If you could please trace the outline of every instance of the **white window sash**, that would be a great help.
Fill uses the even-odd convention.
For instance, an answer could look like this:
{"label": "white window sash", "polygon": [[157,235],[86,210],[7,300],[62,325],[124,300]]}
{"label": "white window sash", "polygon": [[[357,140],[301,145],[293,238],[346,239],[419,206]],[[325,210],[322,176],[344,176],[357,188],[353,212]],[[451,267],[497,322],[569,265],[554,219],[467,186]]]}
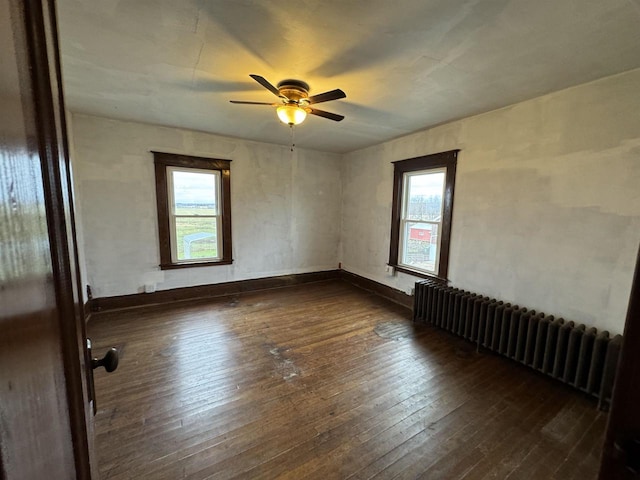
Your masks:
{"label": "white window sash", "polygon": [[[171,259],[175,263],[196,263],[211,260],[220,260],[222,257],[222,216],[220,212],[221,186],[221,177],[220,172],[212,170],[167,166],[167,183],[169,215]],[[192,173],[201,173],[214,176],[215,180],[216,202],[216,214],[198,215],[181,215],[175,214],[175,195],[173,181],[173,171]],[[217,256],[213,257],[204,257],[192,259],[178,259],[177,230],[177,218],[215,218],[216,232],[216,248]]]}
{"label": "white window sash", "polygon": [[[424,220],[410,218],[407,214],[408,206],[410,195],[409,180],[411,176],[439,173],[444,173],[446,179],[446,168],[435,168],[425,170],[408,172],[404,174],[403,179],[402,202],[399,237],[398,265],[413,270],[437,275],[439,271],[439,266],[442,230],[442,221]],[[436,246],[436,254],[434,267],[434,271],[424,268],[419,268],[415,266],[404,263],[406,245],[409,239],[407,236],[407,223],[417,223],[437,225],[438,229]],[[443,212],[444,206],[444,191],[446,187],[446,180],[443,184],[443,188],[441,196],[441,204],[440,211]]]}

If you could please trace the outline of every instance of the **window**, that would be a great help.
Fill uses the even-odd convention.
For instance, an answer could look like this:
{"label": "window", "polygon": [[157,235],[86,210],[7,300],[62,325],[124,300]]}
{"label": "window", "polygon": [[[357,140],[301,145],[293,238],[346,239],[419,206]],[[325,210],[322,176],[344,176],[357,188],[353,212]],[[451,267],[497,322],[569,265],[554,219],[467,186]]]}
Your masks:
{"label": "window", "polygon": [[389,264],[399,271],[423,277],[435,277],[446,279],[448,267],[449,248],[456,163],[459,149],[436,154],[394,162],[394,180],[391,237]]}
{"label": "window", "polygon": [[160,248],[160,267],[164,269],[228,264],[232,263],[231,252],[230,166],[230,161],[157,152],[153,152],[155,165],[158,221]]}

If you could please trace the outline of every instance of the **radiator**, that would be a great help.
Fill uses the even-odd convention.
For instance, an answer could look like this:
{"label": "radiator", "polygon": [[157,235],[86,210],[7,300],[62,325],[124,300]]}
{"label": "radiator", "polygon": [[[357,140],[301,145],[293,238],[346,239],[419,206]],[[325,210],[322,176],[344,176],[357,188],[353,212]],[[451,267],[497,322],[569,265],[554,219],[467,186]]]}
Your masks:
{"label": "radiator", "polygon": [[476,343],[478,351],[484,348],[519,362],[598,398],[598,408],[606,409],[610,401],[622,339],[621,334],[610,338],[607,331],[598,333],[596,329],[532,310],[484,296],[455,288],[434,281],[427,280],[415,283],[414,321],[436,326]]}

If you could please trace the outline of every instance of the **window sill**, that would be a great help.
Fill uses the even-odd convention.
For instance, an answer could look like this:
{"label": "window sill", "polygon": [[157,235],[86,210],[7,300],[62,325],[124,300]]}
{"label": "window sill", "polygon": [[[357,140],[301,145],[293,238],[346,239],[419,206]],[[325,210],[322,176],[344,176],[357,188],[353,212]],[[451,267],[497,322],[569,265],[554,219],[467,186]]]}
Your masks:
{"label": "window sill", "polygon": [[447,278],[438,276],[438,275],[428,273],[414,270],[403,266],[397,265],[392,265],[388,265],[392,267],[397,271],[407,274],[415,276],[420,278],[429,279],[445,283],[445,284],[449,282]]}
{"label": "window sill", "polygon": [[229,265],[233,263],[233,260],[222,260],[218,261],[193,262],[162,264],[159,265],[161,270],[179,269],[184,268],[199,267],[203,267],[225,265]]}

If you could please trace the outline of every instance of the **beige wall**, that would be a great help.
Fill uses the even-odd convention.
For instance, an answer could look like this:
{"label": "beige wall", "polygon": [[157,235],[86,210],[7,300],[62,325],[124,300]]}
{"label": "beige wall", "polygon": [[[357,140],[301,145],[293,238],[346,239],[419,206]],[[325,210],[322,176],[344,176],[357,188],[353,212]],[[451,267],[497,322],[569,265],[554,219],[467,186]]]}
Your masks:
{"label": "beige wall", "polygon": [[[450,275],[452,285],[620,333],[623,326],[640,229],[640,69],[411,135],[342,156],[306,150],[291,151],[284,147],[189,131],[73,114],[73,154],[86,266],[86,279],[98,297],[140,292],[149,283],[163,289],[336,268],[339,260],[345,269],[404,291],[412,287],[417,278],[400,273],[393,277],[385,272],[388,257],[393,161],[451,149],[460,148],[453,218]],[[158,249],[152,150],[232,159],[232,190],[234,265],[160,271]]]}
{"label": "beige wall", "polygon": [[[164,289],[286,274],[335,269],[338,264],[341,197],[339,155],[299,149],[292,153],[290,148],[189,131],[114,120],[73,113],[74,171],[81,212],[80,224],[86,262],[86,283],[90,284],[96,297],[110,296],[142,292],[145,284],[155,284],[158,289]],[[231,195],[232,205],[233,265],[162,271],[158,268],[159,259],[154,170],[151,150],[231,159]]]}
{"label": "beige wall", "polygon": [[345,155],[342,168],[343,201],[342,212],[341,259],[345,269],[402,290],[410,288],[417,279],[409,275],[390,276],[384,271],[388,258],[392,184],[392,161],[453,149],[460,149],[456,182],[449,277],[453,285],[621,334],[640,233],[640,69],[555,93],[486,114],[468,118]]}

